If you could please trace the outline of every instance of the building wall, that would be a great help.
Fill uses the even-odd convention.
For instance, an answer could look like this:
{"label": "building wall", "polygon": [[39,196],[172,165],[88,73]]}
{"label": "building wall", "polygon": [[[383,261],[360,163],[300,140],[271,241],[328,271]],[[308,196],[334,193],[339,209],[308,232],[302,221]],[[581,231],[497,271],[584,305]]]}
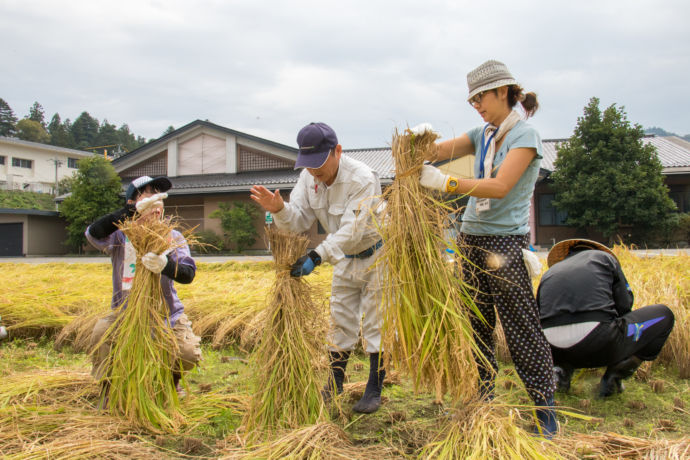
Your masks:
{"label": "building wall", "polygon": [[[188,196],[170,196],[165,202],[166,214],[178,216],[181,221],[181,227],[190,229],[196,226],[195,231],[211,231],[222,236],[222,231],[219,218],[210,218],[211,213],[218,209],[221,202],[246,202],[258,207],[249,197],[249,192]],[[267,250],[267,244],[265,229],[265,212],[261,209],[254,223],[257,233],[257,241],[248,249],[255,250]],[[316,222],[306,234],[310,239],[309,247],[314,248],[325,238],[326,234],[319,234]],[[285,201],[289,201],[289,191],[281,193]]]}
{"label": "building wall", "polygon": [[59,217],[29,215],[27,228],[28,240],[26,240],[27,249],[26,255],[59,255],[68,253],[68,247],[63,244],[67,239],[66,221]]}
{"label": "building wall", "polygon": [[[4,157],[4,164],[0,164],[0,188],[6,189],[25,190],[46,193],[52,193],[56,182],[56,170],[55,161],[59,162],[57,169],[57,181],[73,174],[77,169],[75,162],[82,158],[89,157],[91,154],[75,151],[74,155],[66,152],[49,151],[50,147],[39,144],[35,146],[0,141],[0,157]],[[30,167],[13,166],[13,158],[31,161]]]}
{"label": "building wall", "polygon": [[177,175],[182,176],[187,175],[208,174],[225,172],[226,164],[226,140],[204,133],[179,144],[178,149]]}

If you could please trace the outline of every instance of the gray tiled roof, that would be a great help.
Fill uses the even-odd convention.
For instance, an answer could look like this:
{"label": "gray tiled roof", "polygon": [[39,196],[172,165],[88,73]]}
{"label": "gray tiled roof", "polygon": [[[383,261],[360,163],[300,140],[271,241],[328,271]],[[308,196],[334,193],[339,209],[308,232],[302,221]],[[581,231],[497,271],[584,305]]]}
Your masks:
{"label": "gray tiled roof", "polygon": [[[676,136],[663,137],[651,136],[643,138],[643,143],[647,144],[651,144],[656,147],[658,156],[664,168],[690,167],[690,143]],[[545,139],[543,142],[543,159],[540,167],[549,171],[554,171],[554,162],[557,156],[556,148],[558,144],[568,140],[566,139]]]}
{"label": "gray tiled roof", "polygon": [[[291,169],[257,171],[232,174],[223,173],[170,177],[173,184],[172,194],[221,193],[231,191],[247,191],[255,184],[263,185],[269,187],[291,189],[297,181],[300,171]],[[657,147],[658,154],[664,168],[685,167],[690,166],[690,143],[676,137],[650,137],[643,138],[644,143],[651,143]],[[343,153],[368,165],[378,174],[383,184],[390,183],[394,176],[394,165],[391,148],[372,148],[344,150]],[[542,170],[552,171],[555,158],[557,144],[567,139],[548,139],[543,141],[543,148],[544,158],[541,166]]]}
{"label": "gray tiled roof", "polygon": [[[173,187],[170,194],[219,193],[230,191],[248,191],[254,184],[270,187],[279,187],[292,188],[298,179],[301,170],[288,169],[246,172],[234,174],[225,173],[192,175],[184,176],[170,177]],[[383,183],[389,183],[394,177],[394,167],[390,148],[371,148],[369,149],[360,149],[344,150],[343,153],[368,165],[376,172]],[[133,178],[125,178],[126,185]]]}
{"label": "gray tiled roof", "polygon": [[0,142],[4,142],[4,143],[20,145],[33,148],[38,148],[44,150],[74,155],[85,156],[93,156],[94,152],[78,150],[56,146],[53,145],[23,140],[15,138],[0,136]]}

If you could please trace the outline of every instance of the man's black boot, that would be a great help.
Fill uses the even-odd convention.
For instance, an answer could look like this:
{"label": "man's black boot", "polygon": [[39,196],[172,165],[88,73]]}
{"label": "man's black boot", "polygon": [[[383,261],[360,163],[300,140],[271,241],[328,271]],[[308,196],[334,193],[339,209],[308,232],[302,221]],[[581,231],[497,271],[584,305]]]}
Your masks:
{"label": "man's black boot", "polygon": [[321,393],[324,401],[327,405],[330,402],[334,395],[340,395],[343,391],[343,384],[345,375],[345,371],[350,354],[350,351],[341,352],[333,351],[329,351],[331,374]]}
{"label": "man's black boot", "polygon": [[607,369],[601,380],[599,394],[600,397],[608,397],[617,392],[619,393],[624,391],[622,380],[631,377],[643,361],[639,358],[635,356],[630,357],[611,366]]}
{"label": "man's black boot", "polygon": [[382,360],[380,363],[381,353],[370,353],[370,366],[369,377],[364,394],[360,400],[353,406],[353,411],[361,413],[373,413],[381,406],[381,394],[383,383],[385,376],[385,371]]}

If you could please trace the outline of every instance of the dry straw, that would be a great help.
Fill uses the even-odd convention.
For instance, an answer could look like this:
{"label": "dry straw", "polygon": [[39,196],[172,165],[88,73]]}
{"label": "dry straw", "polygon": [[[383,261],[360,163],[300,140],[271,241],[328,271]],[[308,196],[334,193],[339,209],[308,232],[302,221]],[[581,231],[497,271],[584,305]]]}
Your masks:
{"label": "dry straw", "polygon": [[471,398],[475,392],[477,373],[472,351],[476,349],[468,314],[475,306],[466,286],[458,277],[453,264],[449,264],[442,255],[448,246],[458,252],[454,242],[449,241],[446,233],[450,208],[433,196],[418,183],[423,160],[430,155],[437,135],[429,131],[417,136],[407,130],[402,134],[396,133],[393,138],[392,147],[396,173],[395,180],[386,192],[387,204],[381,232],[384,243],[384,255],[379,261],[385,265],[383,345],[391,354],[396,367],[412,377],[416,391],[423,388],[433,391],[439,401],[447,391],[455,400]]}
{"label": "dry straw", "polygon": [[101,343],[112,343],[108,360],[108,367],[102,382],[108,382],[107,389],[108,407],[111,413],[122,415],[128,420],[154,431],[176,431],[184,421],[173,379],[172,372],[178,358],[178,348],[176,339],[169,325],[169,309],[164,299],[160,282],[161,275],[145,269],[141,263],[141,256],[149,252],[159,254],[179,247],[182,243],[171,236],[176,224],[169,219],[126,219],[119,227],[131,242],[137,254],[137,267],[126,305],[120,306],[118,318],[104,335]]}
{"label": "dry straw", "polygon": [[320,384],[325,378],[325,369],[319,364],[325,354],[325,335],[327,322],[324,316],[324,309],[313,301],[311,288],[304,278],[292,278],[289,273],[292,263],[306,253],[308,241],[307,237],[269,227],[267,231],[275,263],[276,278],[268,298],[260,342],[252,355],[251,364],[254,369],[255,387],[249,411],[244,420],[245,436],[251,443],[263,438],[265,434],[282,429],[293,429],[323,421],[326,417],[320,392]]}
{"label": "dry straw", "polygon": [[525,423],[518,408],[493,402],[477,401],[460,408],[450,417],[441,422],[438,433],[421,451],[419,458],[450,459],[504,459],[516,460],[533,459],[538,460],[572,458],[576,458],[557,444],[543,439],[525,431],[520,427]]}
{"label": "dry straw", "polygon": [[323,459],[342,460],[363,460],[395,458],[392,449],[380,446],[362,447],[353,445],[344,431],[336,425],[331,423],[319,423],[295,430],[282,432],[274,439],[268,440],[248,448],[235,448],[225,450],[222,459],[256,459],[275,460],[280,459],[319,460]]}

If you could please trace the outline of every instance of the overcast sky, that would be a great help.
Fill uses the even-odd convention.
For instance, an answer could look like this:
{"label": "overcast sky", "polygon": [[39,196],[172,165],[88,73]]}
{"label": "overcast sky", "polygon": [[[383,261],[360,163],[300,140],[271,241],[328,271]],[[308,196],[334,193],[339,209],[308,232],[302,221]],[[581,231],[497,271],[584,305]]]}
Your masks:
{"label": "overcast sky", "polygon": [[56,112],[73,121],[84,109],[96,118],[120,125],[126,122],[137,136],[156,138],[171,124],[176,128],[200,118],[226,127],[294,146],[297,131],[310,121],[325,121],[335,129],[344,148],[387,147],[394,129],[428,121],[447,139],[483,122],[466,101],[466,73],[488,59],[502,60],[525,89],[537,92],[542,107],[532,120],[544,139],[569,137],[591,96],[600,98],[602,108],[614,103],[625,107],[629,120],[647,127],[657,126],[682,135],[690,133],[690,1],[583,0],[563,2],[555,0],[515,1],[300,1],[117,0],[113,1],[0,0],[0,95],[21,119],[35,100],[44,105],[47,121]]}

